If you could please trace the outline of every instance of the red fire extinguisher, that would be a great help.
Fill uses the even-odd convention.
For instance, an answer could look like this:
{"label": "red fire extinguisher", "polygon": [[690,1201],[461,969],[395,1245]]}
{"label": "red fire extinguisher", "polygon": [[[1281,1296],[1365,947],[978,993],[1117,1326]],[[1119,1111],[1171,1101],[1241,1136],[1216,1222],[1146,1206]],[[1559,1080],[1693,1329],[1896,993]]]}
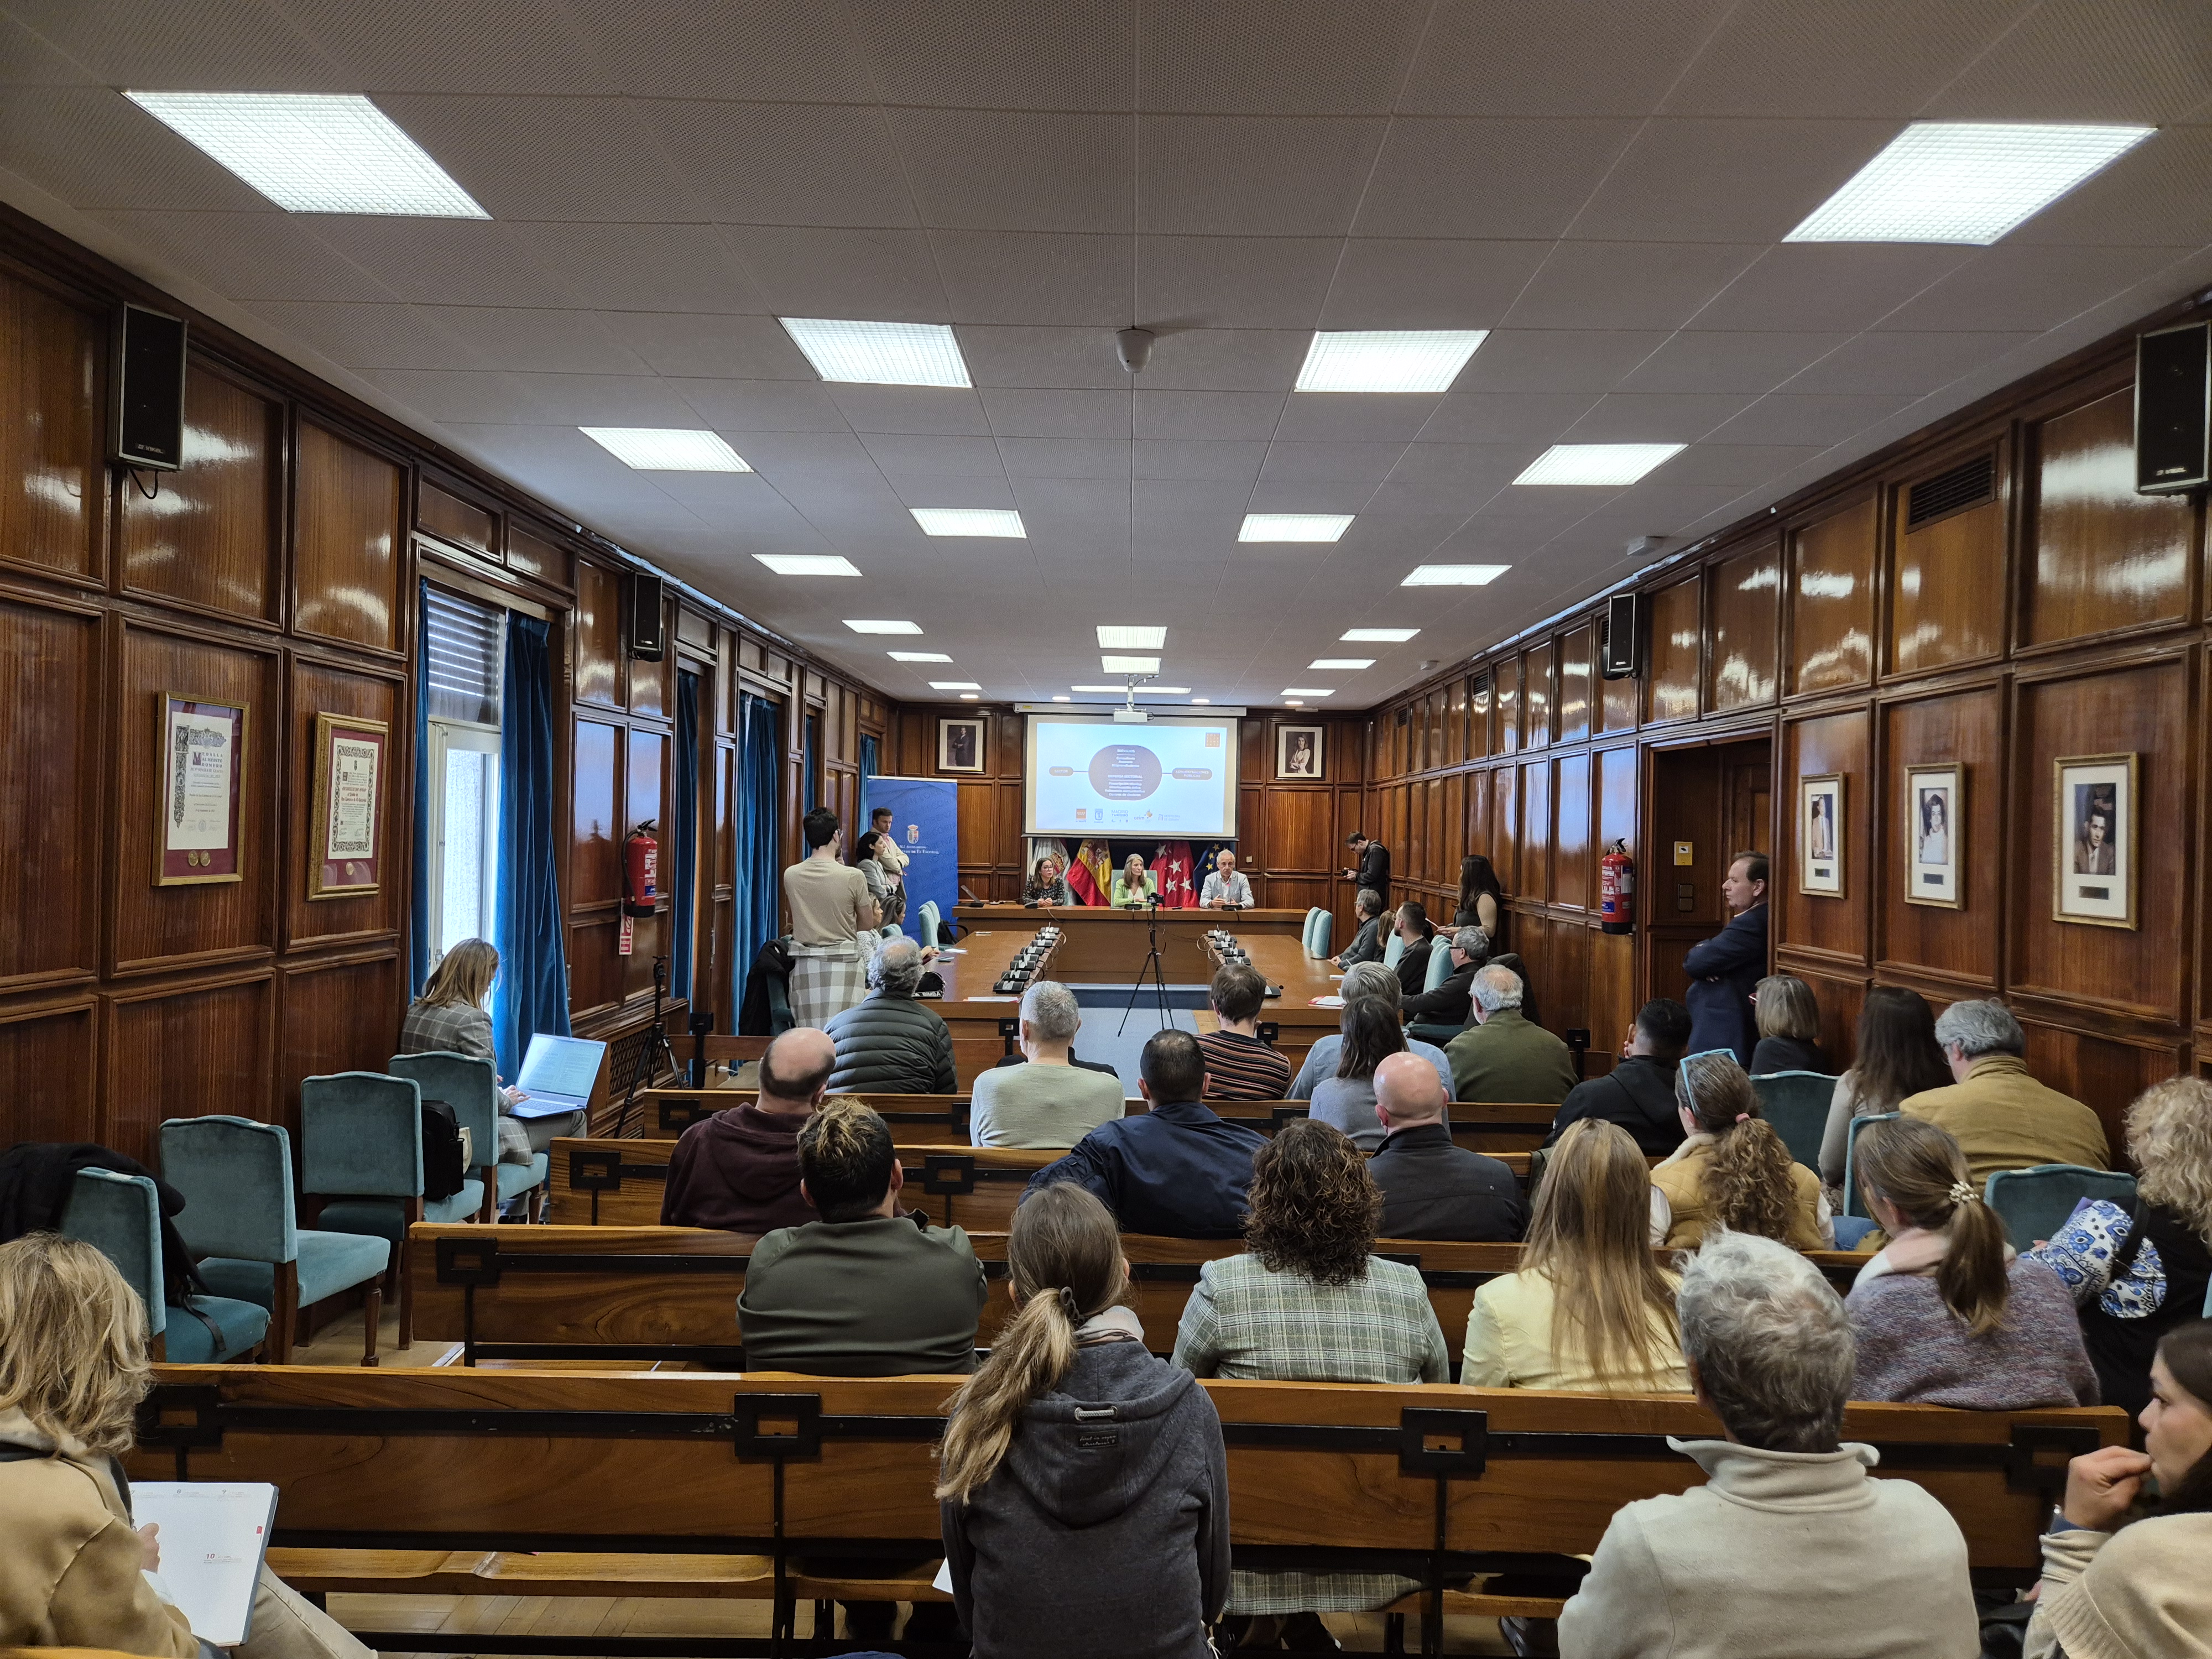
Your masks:
{"label": "red fire extinguisher", "polygon": [[623,870],[623,912],[631,917],[650,915],[654,912],[657,892],[658,842],[653,834],[655,821],[647,820],[636,826],[624,840]]}
{"label": "red fire extinguisher", "polygon": [[1635,872],[1633,860],[1626,853],[1624,841],[1617,840],[1601,860],[1601,932],[1610,934],[1626,934],[1633,932]]}

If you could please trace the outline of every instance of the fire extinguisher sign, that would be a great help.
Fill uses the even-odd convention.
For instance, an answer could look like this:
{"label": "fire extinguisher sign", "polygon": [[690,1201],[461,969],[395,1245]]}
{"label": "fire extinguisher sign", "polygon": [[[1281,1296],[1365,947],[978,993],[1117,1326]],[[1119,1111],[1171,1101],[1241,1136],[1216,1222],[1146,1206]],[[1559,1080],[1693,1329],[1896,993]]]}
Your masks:
{"label": "fire extinguisher sign", "polygon": [[625,957],[633,954],[634,945],[635,918],[626,915],[620,919],[618,943],[618,953]]}

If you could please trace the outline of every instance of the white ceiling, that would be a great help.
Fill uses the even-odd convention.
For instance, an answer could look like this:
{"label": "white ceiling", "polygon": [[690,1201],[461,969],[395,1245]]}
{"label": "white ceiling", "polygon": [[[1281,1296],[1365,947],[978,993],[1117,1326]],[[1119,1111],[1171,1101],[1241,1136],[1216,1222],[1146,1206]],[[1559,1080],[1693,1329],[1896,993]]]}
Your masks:
{"label": "white ceiling", "polygon": [[[977,679],[989,698],[1038,697],[1100,679],[1095,623],[1166,623],[1164,680],[1222,702],[1273,702],[1285,685],[1328,685],[1359,708],[1626,574],[1632,538],[1705,534],[2212,279],[2212,3],[2201,0],[0,0],[0,196],[160,281],[616,539],[901,697],[927,697],[928,678]],[[1915,118],[2154,123],[2157,136],[1993,248],[1780,245],[1780,237]],[[368,93],[490,212],[489,222],[287,216],[124,100],[120,88]],[[1292,395],[1289,391],[1315,327],[1494,330],[1446,396]],[[776,314],[953,323],[974,391],[823,385],[775,323]],[[1515,489],[1510,480],[1558,441],[1678,441],[1688,449],[1628,489]],[[577,426],[712,427],[757,469],[753,476],[630,472]],[[907,513],[909,507],[1018,507],[1029,541],[929,540]],[[1337,545],[1240,545],[1248,509],[1358,514]],[[1398,580],[1422,561],[1510,562],[1490,588],[1402,590]],[[842,552],[866,580],[771,576],[752,552]],[[1133,322],[1160,336],[1133,386],[1112,336]],[[844,617],[914,618],[923,640],[864,640]],[[1352,625],[1420,626],[1407,646],[1340,647]],[[890,646],[949,652],[953,667],[891,664]],[[1364,673],[1309,671],[1314,656],[1372,653]]]}

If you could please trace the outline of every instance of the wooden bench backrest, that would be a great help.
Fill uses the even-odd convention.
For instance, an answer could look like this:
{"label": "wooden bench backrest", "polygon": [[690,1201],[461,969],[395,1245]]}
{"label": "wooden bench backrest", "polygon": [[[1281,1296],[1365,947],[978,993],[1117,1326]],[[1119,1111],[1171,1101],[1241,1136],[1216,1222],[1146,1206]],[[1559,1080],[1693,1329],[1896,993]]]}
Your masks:
{"label": "wooden bench backrest", "polygon": [[[771,1374],[592,1374],[252,1367],[161,1367],[130,1466],[134,1477],[273,1483],[281,1490],[275,1542],[295,1545],[605,1551],[758,1552],[774,1549],[781,1463],[784,1540],[916,1543],[939,1535],[932,1445],[955,1378],[839,1380]],[[1702,1473],[1662,1437],[1712,1437],[1717,1425],[1692,1400],[1425,1388],[1209,1382],[1228,1447],[1232,1536],[1247,1565],[1267,1560],[1254,1549],[1444,1549],[1476,1557],[1591,1551],[1622,1504],[1698,1485]],[[2037,1536],[2070,1454],[2125,1440],[2125,1415],[2115,1408],[1979,1413],[1911,1405],[1851,1407],[1844,1435],[1882,1448],[1881,1475],[1916,1480],[1948,1508],[1966,1535],[1972,1565],[2026,1580],[2038,1564]]]}

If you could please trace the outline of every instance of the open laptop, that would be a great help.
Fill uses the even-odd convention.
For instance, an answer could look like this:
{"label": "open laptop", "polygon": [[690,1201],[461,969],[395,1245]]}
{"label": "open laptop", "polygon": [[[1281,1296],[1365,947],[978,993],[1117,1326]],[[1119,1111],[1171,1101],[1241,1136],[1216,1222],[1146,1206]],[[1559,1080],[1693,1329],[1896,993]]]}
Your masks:
{"label": "open laptop", "polygon": [[514,1117],[529,1118],[580,1110],[586,1106],[605,1056],[606,1042],[541,1033],[532,1036],[515,1085],[529,1097],[512,1108]]}

